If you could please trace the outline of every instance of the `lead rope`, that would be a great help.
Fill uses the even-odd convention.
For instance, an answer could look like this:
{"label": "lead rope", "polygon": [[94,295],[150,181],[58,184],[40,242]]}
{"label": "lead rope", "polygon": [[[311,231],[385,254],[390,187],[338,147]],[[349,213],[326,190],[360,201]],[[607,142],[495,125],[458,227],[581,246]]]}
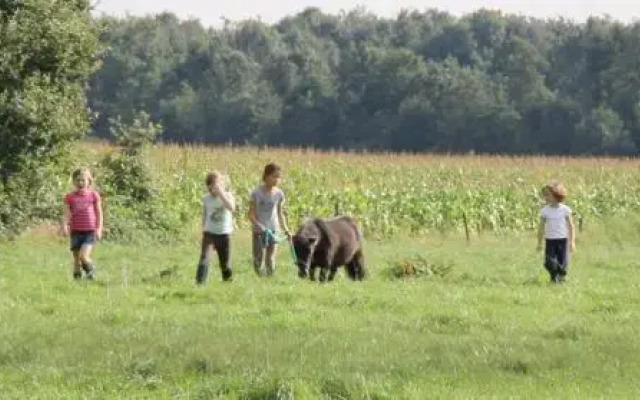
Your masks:
{"label": "lead rope", "polygon": [[262,239],[262,245],[265,249],[269,244],[271,242],[278,244],[287,241],[288,243],[292,261],[293,261],[293,265],[297,268],[298,262],[294,246],[293,247],[293,242],[291,238],[284,235],[277,235],[274,231],[270,229],[266,229],[261,235]]}

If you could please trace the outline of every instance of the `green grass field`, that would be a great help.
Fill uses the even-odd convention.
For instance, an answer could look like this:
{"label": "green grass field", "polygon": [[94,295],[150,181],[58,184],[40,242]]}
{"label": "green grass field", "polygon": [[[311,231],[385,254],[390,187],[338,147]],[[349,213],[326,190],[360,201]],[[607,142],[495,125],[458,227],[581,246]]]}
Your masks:
{"label": "green grass field", "polygon": [[[13,243],[0,243],[0,398],[5,399],[145,398],[200,399],[285,399],[576,398],[640,398],[640,224],[636,221],[613,220],[607,224],[589,225],[580,235],[567,284],[549,285],[531,233],[475,235],[469,245],[459,233],[366,242],[366,254],[371,276],[365,283],[349,283],[342,273],[334,284],[320,285],[298,279],[285,251],[279,253],[279,268],[274,279],[253,276],[247,232],[237,231],[233,243],[235,282],[223,284],[216,268],[207,287],[195,287],[193,280],[198,253],[197,235],[176,245],[155,244],[141,245],[101,243],[95,251],[99,274],[98,282],[73,282],[70,277],[70,258],[65,241],[44,231],[32,233]],[[391,263],[419,253],[435,265],[450,265],[448,273],[413,279],[395,279],[387,272]],[[169,277],[160,277],[160,270],[175,269]]]}

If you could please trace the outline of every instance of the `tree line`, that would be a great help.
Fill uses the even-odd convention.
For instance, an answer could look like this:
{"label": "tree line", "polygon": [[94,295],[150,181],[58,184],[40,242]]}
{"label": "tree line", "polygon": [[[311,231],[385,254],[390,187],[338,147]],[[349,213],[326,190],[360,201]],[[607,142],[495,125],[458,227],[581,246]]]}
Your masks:
{"label": "tree line", "polygon": [[221,29],[206,29],[198,21],[183,21],[168,13],[149,17],[101,18],[101,41],[107,45],[99,71],[91,78],[88,94],[90,107],[96,114],[94,134],[107,136],[110,118],[133,119],[138,111],[145,111],[164,126],[163,140],[177,142],[260,144],[355,149],[536,154],[636,154],[640,146],[640,23],[626,24],[604,18],[591,18],[583,24],[561,19],[540,20],[482,10],[458,18],[437,10],[400,12],[395,18],[382,18],[359,8],[336,16],[311,8],[271,25],[256,21],[228,22]]}

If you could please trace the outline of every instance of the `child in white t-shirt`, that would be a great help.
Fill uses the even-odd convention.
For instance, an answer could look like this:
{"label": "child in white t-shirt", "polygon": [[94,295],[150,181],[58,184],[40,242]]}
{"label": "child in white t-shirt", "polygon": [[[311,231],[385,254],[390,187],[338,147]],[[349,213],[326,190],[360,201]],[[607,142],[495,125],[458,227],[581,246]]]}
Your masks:
{"label": "child in white t-shirt", "polygon": [[235,210],[235,201],[233,195],[229,192],[227,183],[224,176],[216,171],[207,174],[205,182],[209,193],[202,198],[202,237],[201,254],[196,275],[196,282],[203,285],[207,279],[209,268],[211,248],[213,247],[217,253],[223,280],[229,282],[232,278],[232,271],[230,263],[230,236],[233,230],[233,223],[232,214]]}
{"label": "child in white t-shirt", "polygon": [[546,185],[543,191],[543,195],[547,204],[542,209],[540,215],[541,218],[539,227],[538,244],[539,250],[541,248],[543,236],[545,240],[545,253],[544,266],[550,275],[551,281],[555,283],[564,281],[567,274],[567,269],[569,262],[569,252],[575,251],[575,231],[572,219],[572,209],[563,203],[567,196],[567,192],[563,185],[555,182]]}

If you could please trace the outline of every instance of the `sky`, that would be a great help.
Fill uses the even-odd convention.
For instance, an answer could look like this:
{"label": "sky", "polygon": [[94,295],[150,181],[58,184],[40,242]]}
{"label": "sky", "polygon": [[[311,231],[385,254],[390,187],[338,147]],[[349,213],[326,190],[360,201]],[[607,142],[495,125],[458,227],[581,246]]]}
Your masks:
{"label": "sky", "polygon": [[137,16],[170,11],[183,19],[192,18],[199,19],[204,25],[217,27],[222,25],[223,17],[233,21],[251,18],[258,18],[265,22],[271,23],[276,22],[285,16],[299,12],[308,7],[318,7],[324,12],[335,14],[343,10],[348,11],[358,6],[363,6],[369,11],[382,16],[394,16],[402,9],[415,9],[419,11],[430,8],[435,8],[458,15],[474,11],[480,8],[496,9],[504,12],[543,18],[560,16],[581,22],[591,15],[608,15],[615,19],[627,22],[640,21],[640,0],[421,0],[366,0],[362,1],[352,0],[93,0],[96,4],[96,13],[123,16],[128,14]]}

